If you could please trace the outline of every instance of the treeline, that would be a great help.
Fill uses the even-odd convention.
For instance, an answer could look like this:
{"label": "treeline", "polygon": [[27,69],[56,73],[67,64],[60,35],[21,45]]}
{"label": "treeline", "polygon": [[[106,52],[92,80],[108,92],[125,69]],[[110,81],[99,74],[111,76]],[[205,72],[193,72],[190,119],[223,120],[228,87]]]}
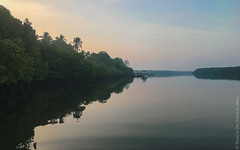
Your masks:
{"label": "treeline", "polygon": [[76,78],[87,79],[108,77],[133,75],[133,71],[132,68],[128,67],[128,61],[124,61],[120,58],[112,58],[104,51],[97,53],[92,53],[81,50],[82,42],[79,37],[74,38],[73,42],[67,43],[65,38],[62,34],[54,39],[46,31],[42,36],[38,36],[32,26],[30,21],[26,18],[23,22],[13,17],[10,12],[5,7],[0,5],[0,77],[0,84],[8,84],[20,82],[30,82],[34,80],[43,80],[49,78],[56,78],[60,79],[65,78]]}
{"label": "treeline", "polygon": [[140,73],[144,71],[148,73],[147,74],[150,76],[161,77],[165,77],[180,76],[192,76],[192,72],[190,71],[178,71],[162,70],[134,70],[135,73]]}
{"label": "treeline", "polygon": [[194,76],[198,78],[205,79],[221,79],[236,80],[240,80],[240,66],[238,67],[223,67],[207,68],[202,68],[196,69],[193,73]]}

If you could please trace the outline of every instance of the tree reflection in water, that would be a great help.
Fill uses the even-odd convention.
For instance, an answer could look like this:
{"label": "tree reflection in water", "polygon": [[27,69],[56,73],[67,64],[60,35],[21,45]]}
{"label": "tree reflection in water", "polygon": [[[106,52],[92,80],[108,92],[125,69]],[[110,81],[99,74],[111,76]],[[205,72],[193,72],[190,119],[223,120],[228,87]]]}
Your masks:
{"label": "tree reflection in water", "polygon": [[78,120],[82,115],[86,105],[90,104],[95,101],[102,103],[106,103],[112,93],[123,93],[124,87],[128,88],[129,84],[133,82],[133,78],[123,78],[115,80],[114,79],[102,81],[97,81],[86,83],[75,81],[52,81],[30,84],[32,85],[10,86],[0,87],[1,92],[0,95],[0,115],[1,119],[0,128],[0,149],[13,150],[11,149],[26,150],[30,149],[30,144],[33,143],[33,147],[37,149],[36,142],[33,141],[35,127],[41,125],[54,124],[58,123],[60,124],[64,123],[64,117],[67,115],[71,115]]}

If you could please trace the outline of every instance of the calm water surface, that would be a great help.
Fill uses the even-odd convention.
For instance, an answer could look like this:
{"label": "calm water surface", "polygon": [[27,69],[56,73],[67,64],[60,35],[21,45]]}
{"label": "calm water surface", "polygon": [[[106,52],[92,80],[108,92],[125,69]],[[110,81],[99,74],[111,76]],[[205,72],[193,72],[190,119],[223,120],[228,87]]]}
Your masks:
{"label": "calm water surface", "polygon": [[[46,105],[46,110],[41,110],[27,120],[35,120],[30,129],[25,129],[24,125],[27,121],[17,122],[20,126],[10,128],[30,133],[26,137],[27,142],[17,145],[18,148],[49,150],[121,150],[125,149],[134,150],[165,149],[178,149],[211,150],[218,149],[228,150],[235,149],[236,135],[235,124],[236,118],[236,99],[240,94],[240,81],[218,80],[203,80],[197,79],[191,76],[185,77],[155,78],[150,78],[145,82],[139,79],[134,79],[134,81],[115,84],[111,83],[98,87],[80,88],[74,92],[67,93],[72,89],[62,89],[54,90],[50,93],[41,93],[33,99],[33,105],[28,109],[43,109],[42,107]],[[9,138],[19,136],[23,134],[16,131],[12,133],[8,133]],[[87,95],[80,97],[80,101],[75,101],[74,97],[78,97],[80,92]],[[89,90],[93,90],[93,93],[86,94]],[[34,108],[37,104],[42,108]],[[62,108],[66,110],[59,110]],[[1,143],[5,147],[7,146]]]}

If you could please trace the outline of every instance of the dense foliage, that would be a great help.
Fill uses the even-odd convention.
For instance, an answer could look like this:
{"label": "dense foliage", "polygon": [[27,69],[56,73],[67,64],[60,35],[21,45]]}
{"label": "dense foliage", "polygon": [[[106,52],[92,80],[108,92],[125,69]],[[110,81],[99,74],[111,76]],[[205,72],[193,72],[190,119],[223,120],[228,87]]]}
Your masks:
{"label": "dense foliage", "polygon": [[133,75],[133,70],[128,67],[128,61],[124,61],[120,58],[112,58],[104,51],[97,53],[89,53],[79,49],[82,48],[82,42],[80,38],[76,37],[71,44],[66,42],[66,40],[62,34],[54,39],[46,32],[41,36],[37,36],[35,30],[31,27],[31,22],[27,19],[23,22],[13,17],[8,9],[0,5],[0,77],[0,84],[7,84],[16,83],[20,81],[29,82],[33,80],[43,80],[47,78],[79,78],[86,79],[119,76]]}
{"label": "dense foliage", "polygon": [[207,79],[225,79],[236,80],[240,80],[240,67],[223,67],[219,68],[215,67],[217,68],[202,68],[196,69],[193,73],[194,76],[198,78]]}

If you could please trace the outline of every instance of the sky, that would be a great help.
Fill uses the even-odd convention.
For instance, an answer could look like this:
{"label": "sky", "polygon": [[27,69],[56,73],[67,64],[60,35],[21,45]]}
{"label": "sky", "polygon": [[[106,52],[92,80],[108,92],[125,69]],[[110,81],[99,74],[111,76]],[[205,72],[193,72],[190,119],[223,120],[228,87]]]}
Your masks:
{"label": "sky", "polygon": [[240,0],[0,0],[0,4],[10,10],[13,16],[23,21],[26,17],[30,20],[38,35],[41,35],[45,32],[49,32],[53,38],[61,34],[65,36],[69,43],[76,37],[80,37],[83,42],[83,48],[85,51],[96,52],[104,51],[108,52],[111,57],[119,57],[130,62],[130,66],[134,69],[175,70],[194,70],[201,67],[240,66]]}

